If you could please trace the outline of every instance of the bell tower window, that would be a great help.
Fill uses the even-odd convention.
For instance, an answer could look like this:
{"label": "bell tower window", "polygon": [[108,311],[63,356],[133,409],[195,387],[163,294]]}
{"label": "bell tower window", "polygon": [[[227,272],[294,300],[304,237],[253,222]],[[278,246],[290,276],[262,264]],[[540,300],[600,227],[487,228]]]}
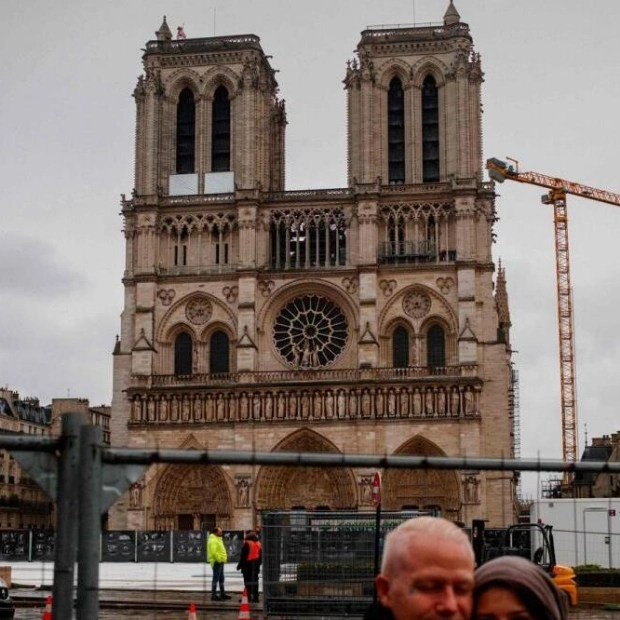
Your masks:
{"label": "bell tower window", "polygon": [[422,137],[423,159],[423,182],[434,182],[439,181],[440,177],[439,170],[439,125],[438,92],[436,82],[433,76],[429,75],[424,79],[422,91]]}
{"label": "bell tower window", "polygon": [[211,156],[212,164],[211,168],[212,172],[224,172],[230,170],[230,151],[231,137],[230,122],[231,118],[230,109],[230,101],[228,92],[224,86],[219,86],[216,90],[214,94],[212,106],[212,149]]}
{"label": "bell tower window", "polygon": [[401,80],[396,77],[390,81],[388,93],[388,175],[390,184],[403,184],[405,181],[405,125],[404,102],[404,93]]}
{"label": "bell tower window", "polygon": [[187,174],[194,173],[195,161],[195,102],[193,93],[190,88],[186,88],[181,91],[177,105],[176,159],[176,172],[179,174]]}

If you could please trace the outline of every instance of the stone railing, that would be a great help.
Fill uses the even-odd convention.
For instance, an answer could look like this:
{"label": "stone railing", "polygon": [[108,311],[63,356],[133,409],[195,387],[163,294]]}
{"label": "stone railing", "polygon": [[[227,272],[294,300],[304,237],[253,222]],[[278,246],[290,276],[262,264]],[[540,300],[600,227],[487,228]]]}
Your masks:
{"label": "stone railing", "polygon": [[169,387],[196,387],[207,388],[226,385],[249,386],[281,385],[324,382],[336,383],[351,382],[373,382],[400,381],[408,379],[419,379],[425,381],[446,377],[476,377],[477,365],[461,365],[436,368],[422,367],[384,368],[320,369],[304,369],[285,371],[268,371],[209,374],[132,376],[132,387],[139,389],[144,388]]}
{"label": "stone railing", "polygon": [[239,35],[241,36],[201,38],[161,41],[157,40],[149,41],[146,45],[145,50],[146,54],[159,53],[187,53],[210,52],[218,50],[227,50],[251,48],[261,50],[260,39],[257,35]]}

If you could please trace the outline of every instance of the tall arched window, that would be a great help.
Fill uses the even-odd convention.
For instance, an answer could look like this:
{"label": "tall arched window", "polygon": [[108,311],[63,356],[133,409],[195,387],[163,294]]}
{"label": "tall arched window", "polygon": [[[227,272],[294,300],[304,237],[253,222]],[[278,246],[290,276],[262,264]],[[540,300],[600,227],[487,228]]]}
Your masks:
{"label": "tall arched window", "polygon": [[446,364],[445,337],[444,329],[438,325],[434,325],[428,330],[427,337],[427,364],[430,369],[437,369],[444,368]]}
{"label": "tall arched window", "polygon": [[404,101],[404,93],[401,80],[396,77],[390,81],[388,93],[388,175],[390,184],[401,184],[405,182],[405,124]]}
{"label": "tall arched window", "polygon": [[439,126],[438,91],[435,79],[431,74],[424,79],[422,91],[422,126],[423,164],[423,182],[432,182],[439,181]]}
{"label": "tall arched window", "polygon": [[224,86],[219,86],[215,91],[212,106],[212,135],[211,170],[214,172],[230,171],[230,151],[231,137],[230,122],[231,118],[230,109],[230,101],[228,92]]}
{"label": "tall arched window", "polygon": [[195,104],[193,92],[188,87],[181,91],[177,105],[177,122],[176,145],[176,172],[180,174],[188,174],[194,172],[195,162]]}
{"label": "tall arched window", "polygon": [[399,325],[393,332],[392,345],[392,366],[395,368],[403,368],[409,366],[409,335],[406,329]]}
{"label": "tall arched window", "polygon": [[187,332],[182,332],[175,338],[175,352],[174,375],[187,375],[192,374],[192,338]]}
{"label": "tall arched window", "polygon": [[213,374],[230,372],[229,355],[229,339],[226,333],[220,330],[213,333],[210,339],[209,356],[209,372]]}

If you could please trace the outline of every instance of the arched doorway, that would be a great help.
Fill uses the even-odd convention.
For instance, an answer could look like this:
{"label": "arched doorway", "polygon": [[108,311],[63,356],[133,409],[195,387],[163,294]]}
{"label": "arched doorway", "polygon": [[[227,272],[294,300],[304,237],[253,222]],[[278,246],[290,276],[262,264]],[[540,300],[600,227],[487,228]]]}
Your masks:
{"label": "arched doorway", "polygon": [[[399,510],[403,508],[413,508],[424,509],[435,508],[440,510],[443,516],[452,520],[459,520],[461,504],[459,479],[456,472],[452,471],[412,469],[393,469],[385,471],[382,481],[382,507],[387,510]],[[400,446],[393,454],[399,456],[447,456],[436,444],[421,436],[415,436]]]}
{"label": "arched doorway", "polygon": [[172,464],[166,466],[160,475],[155,487],[154,500],[151,517],[155,529],[172,529],[191,530],[210,529],[216,524],[225,527],[230,521],[233,514],[232,503],[226,479],[220,467],[213,465],[196,465]]}
{"label": "arched doorway", "polygon": [[[261,469],[257,478],[256,508],[260,510],[271,509],[282,509],[287,510],[304,508],[308,510],[319,509],[350,509],[355,507],[357,502],[355,479],[349,468],[301,467],[284,467],[266,466]],[[283,440],[273,451],[340,453],[338,449],[328,440],[317,433],[308,429],[301,429]]]}

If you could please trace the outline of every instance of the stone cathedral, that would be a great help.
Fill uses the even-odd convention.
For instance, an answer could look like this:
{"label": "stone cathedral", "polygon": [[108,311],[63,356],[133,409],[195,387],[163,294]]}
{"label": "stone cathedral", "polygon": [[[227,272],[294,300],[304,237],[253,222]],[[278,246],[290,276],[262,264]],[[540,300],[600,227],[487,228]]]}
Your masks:
{"label": "stone cathedral", "polygon": [[[256,35],[174,39],[165,20],[143,52],[144,71],[136,84],[135,188],[121,200],[126,242],[125,299],[115,351],[111,431],[113,445],[138,448],[291,451],[399,455],[511,457],[513,452],[510,322],[503,268],[495,269],[491,252],[496,218],[494,185],[483,180],[481,105],[482,69],[469,29],[450,0],[443,22],[429,26],[367,28],[344,72],[347,111],[348,186],[322,190],[285,189],[285,147],[286,111],[270,61]],[[371,483],[374,471],[365,469],[157,464],[112,508],[110,528],[163,529],[250,528],[265,509],[372,510]],[[514,480],[511,472],[385,470],[382,483],[383,509],[438,508],[445,517],[468,523],[479,517],[498,527],[513,521]]]}

